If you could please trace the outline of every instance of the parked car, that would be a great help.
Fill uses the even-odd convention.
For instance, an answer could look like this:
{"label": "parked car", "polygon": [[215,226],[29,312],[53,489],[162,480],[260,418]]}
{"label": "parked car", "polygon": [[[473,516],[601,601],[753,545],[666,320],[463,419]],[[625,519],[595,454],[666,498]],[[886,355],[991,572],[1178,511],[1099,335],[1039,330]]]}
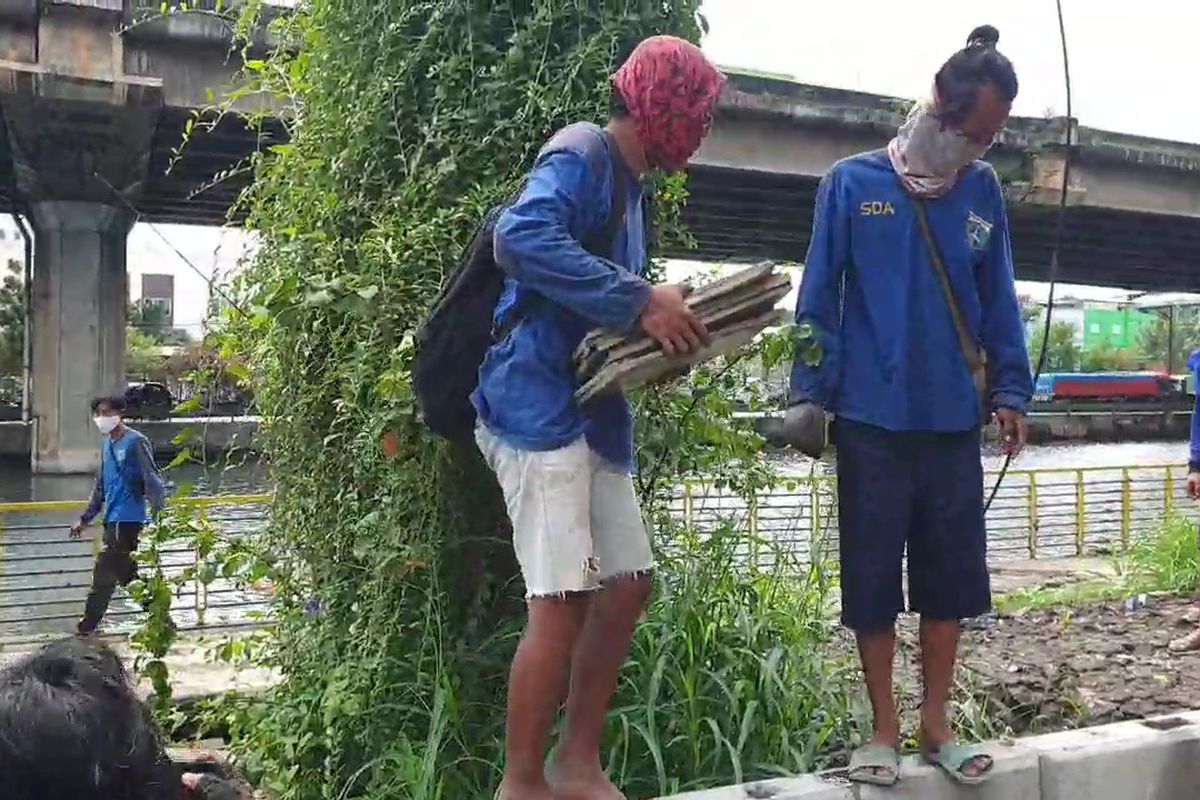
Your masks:
{"label": "parked car", "polygon": [[176,404],[175,400],[165,385],[157,382],[135,382],[129,384],[125,392],[125,397],[127,405],[127,416],[140,419],[161,420],[169,418]]}

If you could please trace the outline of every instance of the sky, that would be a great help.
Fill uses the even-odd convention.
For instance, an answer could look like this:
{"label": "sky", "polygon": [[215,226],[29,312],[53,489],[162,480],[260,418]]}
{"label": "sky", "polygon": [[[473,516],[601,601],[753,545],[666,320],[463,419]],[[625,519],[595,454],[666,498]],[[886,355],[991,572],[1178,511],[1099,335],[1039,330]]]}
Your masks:
{"label": "sky", "polygon": [[[1021,86],[1013,112],[1024,117],[1067,113],[1061,46],[1055,0],[1007,0],[1003,2],[963,2],[959,0],[859,0],[827,3],[816,0],[703,0],[702,11],[711,27],[702,47],[718,64],[784,74],[801,82],[909,98],[927,93],[937,68],[964,42],[972,27],[987,23],[1000,29],[999,49],[1014,62]],[[1084,126],[1150,137],[1200,143],[1200,104],[1192,87],[1200,68],[1200,3],[1195,0],[1143,0],[1135,5],[1109,0],[1062,0],[1072,80],[1073,114]],[[147,226],[138,225],[130,238],[130,286],[137,288],[140,272],[170,272],[176,275],[176,320],[197,333],[207,304],[206,277],[231,269],[246,245],[240,231],[157,225],[158,230],[206,276],[200,277]],[[1112,290],[1062,287],[1059,292],[1095,300],[1115,297]],[[1046,286],[1021,282],[1019,289],[1036,298],[1045,297]]]}
{"label": "sky", "polygon": [[[976,25],[991,24],[1001,32],[998,49],[1013,61],[1021,87],[1013,111],[1020,116],[1043,116],[1048,109],[1065,115],[1066,98],[1060,37],[1055,0],[1007,0],[1003,2],[964,2],[960,0],[859,0],[824,3],[813,0],[704,0],[702,10],[711,28],[702,47],[719,64],[787,74],[801,82],[911,98],[927,93],[938,67],[961,46]],[[1105,0],[1062,0],[1072,84],[1073,114],[1084,126],[1161,138],[1200,143],[1200,108],[1191,85],[1200,69],[1200,3],[1190,0],[1142,0],[1136,4]]]}

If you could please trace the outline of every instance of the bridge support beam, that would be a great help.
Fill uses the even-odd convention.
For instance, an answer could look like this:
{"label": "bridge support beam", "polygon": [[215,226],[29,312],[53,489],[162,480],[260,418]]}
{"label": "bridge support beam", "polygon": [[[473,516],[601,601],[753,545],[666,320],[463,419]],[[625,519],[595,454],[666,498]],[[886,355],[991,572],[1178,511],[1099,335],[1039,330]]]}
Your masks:
{"label": "bridge support beam", "polygon": [[17,208],[27,215],[35,234],[30,316],[32,363],[30,386],[34,431],[30,457],[33,472],[70,473],[94,471],[99,459],[99,438],[90,420],[89,399],[123,390],[127,293],[126,240],[134,219],[132,209],[146,180],[152,142],[163,105],[162,80],[127,73],[123,37],[116,32],[128,5],[118,0],[73,0],[41,5],[35,21],[36,48],[11,60],[0,57],[0,131],[10,153]]}
{"label": "bridge support beam", "polygon": [[32,470],[44,473],[74,473],[94,471],[98,465],[99,439],[90,417],[89,402],[96,395],[122,393],[125,385],[125,337],[127,292],[126,241],[134,219],[125,209],[97,202],[75,201],[47,201],[30,205],[35,241],[31,315],[32,355],[31,395],[35,429],[31,448]]}

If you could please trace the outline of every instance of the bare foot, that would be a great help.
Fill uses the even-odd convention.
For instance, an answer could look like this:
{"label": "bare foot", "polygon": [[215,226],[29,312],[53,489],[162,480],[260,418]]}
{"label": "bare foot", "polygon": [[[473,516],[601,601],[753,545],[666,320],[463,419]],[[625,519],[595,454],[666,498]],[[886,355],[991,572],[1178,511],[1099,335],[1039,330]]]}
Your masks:
{"label": "bare foot", "polygon": [[516,781],[505,779],[496,795],[494,800],[557,800],[557,796],[544,781],[523,784]]}
{"label": "bare foot", "polygon": [[597,759],[595,763],[584,765],[571,762],[555,762],[546,772],[547,782],[553,791],[554,800],[626,800],[625,796],[609,779]]}
{"label": "bare foot", "polygon": [[1169,651],[1176,653],[1183,653],[1194,652],[1200,650],[1200,629],[1197,629],[1186,636],[1178,638],[1170,642],[1168,646]]}
{"label": "bare foot", "polygon": [[1186,610],[1181,616],[1179,620],[1180,624],[1196,625],[1200,624],[1200,605],[1193,605]]}

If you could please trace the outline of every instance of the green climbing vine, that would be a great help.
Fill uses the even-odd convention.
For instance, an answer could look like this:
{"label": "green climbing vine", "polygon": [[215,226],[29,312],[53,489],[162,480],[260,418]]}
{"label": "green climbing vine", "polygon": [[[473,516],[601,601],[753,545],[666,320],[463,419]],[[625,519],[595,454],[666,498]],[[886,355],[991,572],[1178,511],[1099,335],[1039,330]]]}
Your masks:
{"label": "green climbing vine", "polygon": [[[411,376],[415,329],[485,211],[515,188],[535,151],[559,125],[607,118],[610,73],[637,41],[656,32],[699,37],[698,0],[601,0],[586,2],[311,0],[272,25],[275,40],[294,44],[246,62],[249,93],[264,92],[286,103],[289,138],[250,159],[255,180],[242,198],[242,210],[262,247],[231,290],[237,302],[214,343],[243,363],[262,413],[260,440],[271,465],[275,496],[268,530],[243,545],[225,575],[269,574],[275,592],[273,628],[254,647],[254,663],[276,667],[284,678],[263,702],[240,703],[226,714],[245,771],[281,800],[328,798],[490,798],[501,772],[504,685],[522,619],[522,595],[496,484],[474,454],[451,451],[425,433],[416,418]],[[667,513],[681,479],[706,477],[721,490],[749,496],[776,483],[753,430],[732,420],[737,358],[709,363],[688,378],[636,397],[643,496],[661,542],[660,592],[636,641],[612,717],[609,770],[636,797],[809,768],[821,763],[851,738],[841,659],[813,659],[827,634],[825,586],[768,541],[771,569],[745,568],[746,531],[725,525],[701,536]],[[684,236],[677,213],[687,188],[677,175],[657,184],[661,235]],[[749,357],[779,365],[796,347],[790,332],[769,336]],[[253,30],[254,5],[237,30]]]}

